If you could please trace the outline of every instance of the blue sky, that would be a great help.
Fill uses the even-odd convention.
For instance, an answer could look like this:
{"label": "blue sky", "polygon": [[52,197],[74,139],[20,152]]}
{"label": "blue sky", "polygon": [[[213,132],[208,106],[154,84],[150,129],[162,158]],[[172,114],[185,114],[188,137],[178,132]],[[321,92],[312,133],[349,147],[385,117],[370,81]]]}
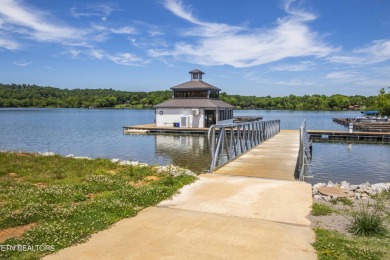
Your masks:
{"label": "blue sky", "polygon": [[189,80],[188,71],[196,68],[205,72],[204,81],[214,85],[231,94],[266,96],[279,96],[313,94],[377,95],[379,88],[390,86],[390,0],[358,0],[268,1],[248,0],[235,1],[209,0],[148,0],[84,1],[0,0],[0,83],[22,83],[65,88],[112,88],[117,90],[138,91],[166,90],[175,85]]}

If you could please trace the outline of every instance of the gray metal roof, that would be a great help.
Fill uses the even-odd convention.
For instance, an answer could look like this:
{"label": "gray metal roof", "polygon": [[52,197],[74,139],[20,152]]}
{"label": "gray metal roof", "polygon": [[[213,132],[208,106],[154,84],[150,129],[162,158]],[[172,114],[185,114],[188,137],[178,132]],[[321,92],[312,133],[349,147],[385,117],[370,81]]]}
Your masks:
{"label": "gray metal roof", "polygon": [[188,99],[172,99],[156,105],[152,107],[155,108],[234,108],[234,106],[227,103],[221,100],[207,99],[190,99],[186,98]]}
{"label": "gray metal roof", "polygon": [[214,90],[218,91],[222,90],[218,88],[205,82],[200,80],[201,81],[189,81],[170,88],[173,90]]}
{"label": "gray metal roof", "polygon": [[195,73],[206,74],[198,69],[195,69],[189,72],[191,74]]}

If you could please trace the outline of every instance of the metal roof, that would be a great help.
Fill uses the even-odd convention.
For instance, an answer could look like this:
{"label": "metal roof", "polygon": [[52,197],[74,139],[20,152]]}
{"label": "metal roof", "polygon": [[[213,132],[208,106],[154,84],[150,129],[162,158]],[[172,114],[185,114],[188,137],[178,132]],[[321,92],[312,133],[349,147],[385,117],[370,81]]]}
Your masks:
{"label": "metal roof", "polygon": [[205,99],[206,98],[202,99],[172,99],[156,105],[152,107],[155,108],[234,108],[234,106],[227,103],[221,100]]}
{"label": "metal roof", "polygon": [[191,74],[195,73],[206,74],[198,69],[196,69],[189,72]]}
{"label": "metal roof", "polygon": [[214,90],[218,91],[222,90],[218,88],[203,81],[196,81],[192,80],[194,81],[189,81],[170,88],[173,90]]}

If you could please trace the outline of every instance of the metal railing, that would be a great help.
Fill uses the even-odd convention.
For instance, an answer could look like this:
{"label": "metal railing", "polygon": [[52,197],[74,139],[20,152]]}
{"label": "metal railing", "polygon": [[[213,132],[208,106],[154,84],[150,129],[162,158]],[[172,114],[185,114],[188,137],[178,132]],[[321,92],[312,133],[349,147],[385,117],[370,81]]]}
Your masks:
{"label": "metal railing", "polygon": [[303,121],[300,128],[300,142],[298,160],[298,166],[299,180],[303,181],[308,172],[310,172],[311,161],[312,155],[312,143],[311,143],[309,134],[307,133],[306,122],[307,121]]}
{"label": "metal railing", "polygon": [[208,135],[208,139],[211,156],[210,172],[213,172],[216,168],[220,167],[243,153],[249,150],[280,132],[280,120],[273,120],[271,121],[261,121],[238,123],[219,125],[214,125],[209,128]]}

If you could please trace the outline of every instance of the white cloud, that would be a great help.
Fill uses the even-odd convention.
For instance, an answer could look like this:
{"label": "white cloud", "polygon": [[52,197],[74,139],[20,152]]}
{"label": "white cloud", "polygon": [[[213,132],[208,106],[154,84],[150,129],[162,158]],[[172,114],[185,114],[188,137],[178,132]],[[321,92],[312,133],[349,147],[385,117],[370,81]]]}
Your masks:
{"label": "white cloud", "polygon": [[377,63],[385,61],[390,60],[390,40],[375,40],[377,41],[373,41],[371,45],[367,47],[358,49],[354,51],[356,53],[363,54],[367,56],[367,60],[371,63]]}
{"label": "white cloud", "polygon": [[230,33],[234,33],[243,30],[243,28],[236,26],[230,26],[225,24],[219,23],[211,23],[202,21],[196,18],[192,13],[191,7],[187,7],[179,0],[165,0],[164,6],[174,14],[179,17],[193,24],[197,25],[199,26],[189,30],[185,30],[184,35],[192,36],[215,37],[219,37],[225,34]]}
{"label": "white cloud", "polygon": [[225,24],[204,22],[193,16],[191,8],[187,7],[179,0],[165,0],[165,7],[177,16],[193,24],[195,27],[188,29],[184,36],[195,36],[199,37],[196,43],[186,42],[176,42],[173,50],[161,49],[152,49],[148,52],[150,56],[155,57],[172,56],[178,59],[193,63],[205,65],[230,65],[236,67],[249,67],[268,63],[291,57],[304,57],[308,56],[323,57],[335,51],[335,49],[323,43],[317,33],[310,30],[306,23],[316,18],[314,15],[304,11],[292,8],[291,2],[286,2],[285,9],[288,15],[277,20],[277,26],[268,29],[260,28],[255,28],[249,29],[237,26],[232,26]]}
{"label": "white cloud", "polygon": [[363,65],[385,62],[390,60],[390,40],[386,40],[374,40],[371,44],[367,46],[362,48],[358,48],[354,50],[349,54],[343,55],[330,56],[330,57],[326,59],[332,62],[351,65],[365,66]]}
{"label": "white cloud", "polygon": [[135,55],[130,53],[118,53],[120,54],[112,55],[107,55],[107,59],[108,59],[120,65],[135,66],[139,66],[139,65],[148,63],[148,62],[143,60]]}
{"label": "white cloud", "polygon": [[38,41],[59,42],[63,43],[80,41],[86,34],[85,31],[73,28],[56,22],[52,22],[51,16],[30,6],[22,5],[19,1],[11,0],[0,0],[0,17],[4,24],[13,25],[9,28],[16,32],[25,34]]}
{"label": "white cloud", "polygon": [[360,57],[349,56],[335,55],[336,56],[331,56],[327,58],[327,60],[334,63],[338,63],[350,65],[356,65],[361,64],[365,61],[364,58]]}
{"label": "white cloud", "polygon": [[18,66],[25,67],[31,64],[33,62],[29,61],[30,62],[22,61],[15,61],[12,63]]}
{"label": "white cloud", "polygon": [[304,71],[313,70],[315,65],[313,62],[309,61],[304,61],[302,62],[293,63],[289,64],[282,64],[274,66],[271,67],[271,70],[282,71],[292,71],[290,72]]}
{"label": "white cloud", "polygon": [[136,29],[135,28],[130,26],[126,26],[115,28],[111,28],[104,26],[97,25],[93,25],[93,27],[96,31],[100,32],[104,32],[116,34],[127,34],[131,35],[136,33]]}
{"label": "white cloud", "polygon": [[15,50],[20,48],[20,44],[10,39],[4,38],[0,33],[0,48],[2,48],[10,50]]}
{"label": "white cloud", "polygon": [[140,66],[148,63],[149,61],[143,59],[134,54],[126,52],[121,53],[111,54],[103,50],[97,49],[90,49],[86,51],[83,51],[85,52],[80,51],[76,54],[78,59],[81,55],[86,56],[93,59],[104,60],[108,60],[120,65],[133,66]]}
{"label": "white cloud", "polygon": [[356,80],[358,75],[354,72],[338,71],[336,72],[328,73],[325,77],[325,78],[335,80],[344,80],[342,81]]}
{"label": "white cloud", "polygon": [[78,18],[83,17],[101,17],[102,20],[105,21],[107,20],[108,16],[110,16],[113,11],[116,9],[112,7],[113,6],[102,4],[98,4],[100,5],[90,5],[83,7],[72,7],[70,10],[70,14],[74,17]]}

